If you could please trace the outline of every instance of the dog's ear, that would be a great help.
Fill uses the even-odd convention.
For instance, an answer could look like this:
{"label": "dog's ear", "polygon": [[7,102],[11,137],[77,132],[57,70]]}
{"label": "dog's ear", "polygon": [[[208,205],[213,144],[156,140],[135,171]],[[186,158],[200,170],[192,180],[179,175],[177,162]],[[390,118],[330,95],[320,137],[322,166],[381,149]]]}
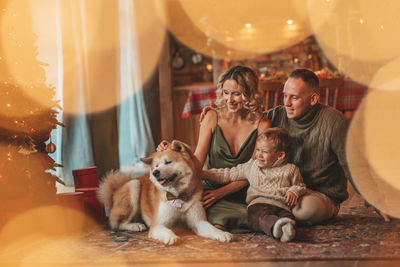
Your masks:
{"label": "dog's ear", "polygon": [[147,157],[145,158],[140,158],[140,160],[144,163],[148,165],[151,165],[153,160],[153,158],[151,157]]}
{"label": "dog's ear", "polygon": [[187,147],[187,145],[186,145],[182,142],[177,140],[173,140],[171,143],[171,144],[170,148],[175,151],[179,152],[183,152],[186,151]]}

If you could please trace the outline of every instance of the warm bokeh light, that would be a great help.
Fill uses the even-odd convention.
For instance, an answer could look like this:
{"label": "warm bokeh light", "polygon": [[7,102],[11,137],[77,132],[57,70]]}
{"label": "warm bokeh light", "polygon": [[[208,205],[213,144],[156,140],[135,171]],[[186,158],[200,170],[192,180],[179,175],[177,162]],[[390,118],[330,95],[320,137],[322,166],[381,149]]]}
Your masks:
{"label": "warm bokeh light", "polygon": [[[255,57],[260,54],[253,51],[241,51],[225,45],[215,39],[206,32],[199,29],[191,19],[183,8],[181,1],[177,0],[159,1],[153,0],[156,4],[157,13],[172,34],[181,42],[192,49],[205,55],[212,57],[230,60],[231,59],[237,59],[237,60]],[[247,24],[252,24],[247,21],[242,24],[243,28]],[[202,9],[206,5],[202,4]],[[196,0],[191,3],[197,2]]]}
{"label": "warm bokeh light", "polygon": [[[81,106],[85,105],[85,112],[92,112],[101,111],[119,104],[122,100],[132,96],[137,90],[141,90],[142,86],[153,73],[157,65],[162,46],[166,35],[164,26],[156,15],[153,1],[87,1],[84,10],[79,4],[71,5],[70,0],[62,3],[67,7],[62,9],[65,19],[62,20],[64,34],[72,39],[63,46],[64,54],[64,111],[75,113],[83,113]],[[73,24],[74,18],[68,14],[76,14],[81,12],[86,21],[77,20],[78,25]],[[125,93],[121,94],[120,86]],[[79,103],[78,99],[84,103]]]}
{"label": "warm bokeh light", "polygon": [[133,0],[135,20],[130,23],[137,23],[135,28],[137,35],[136,43],[139,47],[137,54],[139,59],[141,79],[142,83],[145,83],[157,66],[162,46],[166,37],[166,30],[162,21],[156,14],[156,3],[152,1]]}
{"label": "warm bokeh light", "polygon": [[396,1],[391,1],[390,3],[380,4],[373,0],[356,0],[352,1],[342,0],[323,1],[317,0],[308,0],[308,8],[311,25],[318,42],[325,54],[335,65],[338,69],[354,79],[367,85],[375,72],[388,62],[400,56],[400,38],[398,31],[400,24],[400,18],[397,11],[400,10],[400,2]]}
{"label": "warm bokeh light", "polygon": [[[20,1],[6,1],[1,4],[0,17],[1,22],[0,45],[0,81],[6,81],[24,90],[28,96],[45,106],[51,107],[44,97],[48,92],[42,88],[47,83],[45,68],[53,70],[48,73],[60,73],[58,77],[61,81],[56,89],[63,91],[63,107],[65,112],[75,113],[103,111],[120,103],[121,98],[129,97],[137,90],[141,90],[142,86],[155,71],[166,34],[164,25],[156,14],[154,1],[127,0],[115,1],[84,1],[22,0]],[[131,89],[129,94],[118,94],[119,87]],[[49,60],[47,66],[39,61],[38,57]]]}
{"label": "warm bokeh light", "polygon": [[0,262],[4,264],[29,263],[30,265],[54,262],[66,262],[71,263],[89,260],[78,254],[74,254],[69,251],[78,251],[74,248],[80,247],[86,251],[85,255],[93,255],[93,257],[100,258],[99,248],[93,248],[81,235],[89,230],[94,231],[103,231],[92,220],[80,211],[62,206],[54,205],[29,209],[8,221],[0,230]]}
{"label": "warm bokeh light", "polygon": [[400,132],[400,125],[396,122],[400,115],[400,107],[397,100],[400,95],[400,75],[398,71],[400,68],[400,57],[380,69],[374,77],[371,83],[369,91],[356,113],[353,119],[349,132],[347,143],[347,150],[351,172],[357,187],[365,198],[376,207],[393,216],[400,217],[400,170],[399,166],[400,158],[400,144],[397,140]]}
{"label": "warm bokeh light", "polygon": [[[291,0],[272,1],[270,0],[249,0],[245,2],[241,1],[221,0],[217,1],[211,0],[196,1],[186,0],[180,0],[183,8],[195,25],[208,36],[225,45],[228,47],[242,51],[247,51],[257,53],[266,53],[281,49],[295,44],[311,34],[307,15],[306,0],[295,1]],[[245,24],[251,24],[251,28],[246,27]],[[290,19],[293,23],[287,23]]]}
{"label": "warm bokeh light", "polygon": [[[11,90],[14,88],[22,89],[27,97],[48,108],[51,104],[48,97],[48,91],[45,84],[46,78],[45,72],[43,68],[44,64],[36,60],[36,53],[34,45],[36,38],[32,31],[30,0],[22,0],[20,1],[3,1],[0,5],[0,80],[2,83],[3,90]],[[0,105],[5,105],[12,110],[13,116],[21,117],[30,115],[30,109],[15,109],[8,103],[3,103],[4,99]],[[1,115],[8,115],[8,109],[0,108]]]}
{"label": "warm bokeh light", "polygon": [[[400,131],[400,125],[393,120],[400,117],[400,106],[397,100],[397,96],[400,96],[400,57],[398,59],[388,64],[378,71],[371,83],[371,91],[367,96],[365,100],[365,115],[366,117],[364,129],[366,140],[366,147],[367,157],[372,166],[383,180],[400,190],[400,153],[400,142],[395,141],[398,139]],[[399,197],[399,205],[400,203],[400,195]]]}

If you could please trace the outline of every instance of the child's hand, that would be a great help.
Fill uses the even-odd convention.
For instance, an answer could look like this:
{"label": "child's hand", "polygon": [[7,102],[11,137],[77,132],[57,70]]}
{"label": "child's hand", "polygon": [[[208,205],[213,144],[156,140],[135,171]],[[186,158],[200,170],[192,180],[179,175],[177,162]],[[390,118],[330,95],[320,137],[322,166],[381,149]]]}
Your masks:
{"label": "child's hand", "polygon": [[297,203],[298,198],[297,195],[290,191],[287,191],[284,197],[286,202],[289,206],[290,207],[292,207],[296,205]]}

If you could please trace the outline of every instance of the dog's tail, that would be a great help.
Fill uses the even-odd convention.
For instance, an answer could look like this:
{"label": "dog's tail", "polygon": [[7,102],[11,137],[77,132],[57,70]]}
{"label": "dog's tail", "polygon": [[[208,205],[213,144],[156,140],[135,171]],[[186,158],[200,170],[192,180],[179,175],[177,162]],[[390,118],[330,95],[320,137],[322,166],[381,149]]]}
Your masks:
{"label": "dog's tail", "polygon": [[123,173],[119,171],[110,171],[110,172],[106,174],[101,183],[97,192],[97,196],[100,202],[104,205],[106,213],[107,217],[109,212],[109,211],[113,206],[113,196],[115,192],[125,184],[131,180],[133,179],[129,174]]}

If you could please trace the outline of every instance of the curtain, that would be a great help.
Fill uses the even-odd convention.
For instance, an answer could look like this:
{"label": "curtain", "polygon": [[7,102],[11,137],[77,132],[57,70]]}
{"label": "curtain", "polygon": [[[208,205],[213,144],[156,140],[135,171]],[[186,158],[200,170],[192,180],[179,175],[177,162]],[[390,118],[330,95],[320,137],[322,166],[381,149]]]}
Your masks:
{"label": "curtain", "polygon": [[141,79],[138,49],[137,50],[138,41],[136,37],[134,14],[135,15],[134,2],[127,0],[119,0],[120,36],[120,63],[121,99],[123,99],[120,105],[119,120],[119,138],[120,163],[122,167],[140,164],[139,158],[149,154],[154,150],[154,143],[151,137],[150,125],[146,111],[142,87],[143,82]]}
{"label": "curtain", "polygon": [[[138,51],[138,41],[136,37],[134,2],[129,0],[109,1],[83,0],[71,0],[67,1],[57,0],[39,0],[43,3],[47,1],[55,15],[55,32],[53,38],[57,61],[57,66],[49,66],[57,69],[57,80],[56,87],[57,95],[62,98],[62,121],[66,127],[57,129],[52,132],[52,140],[57,146],[56,152],[53,156],[56,162],[64,166],[58,174],[68,185],[73,185],[72,170],[90,167],[94,165],[98,167],[100,177],[110,170],[140,165],[139,158],[149,155],[154,149],[154,143],[146,109],[143,92],[143,82],[141,78],[140,57]],[[42,19],[36,15],[37,20]]]}

